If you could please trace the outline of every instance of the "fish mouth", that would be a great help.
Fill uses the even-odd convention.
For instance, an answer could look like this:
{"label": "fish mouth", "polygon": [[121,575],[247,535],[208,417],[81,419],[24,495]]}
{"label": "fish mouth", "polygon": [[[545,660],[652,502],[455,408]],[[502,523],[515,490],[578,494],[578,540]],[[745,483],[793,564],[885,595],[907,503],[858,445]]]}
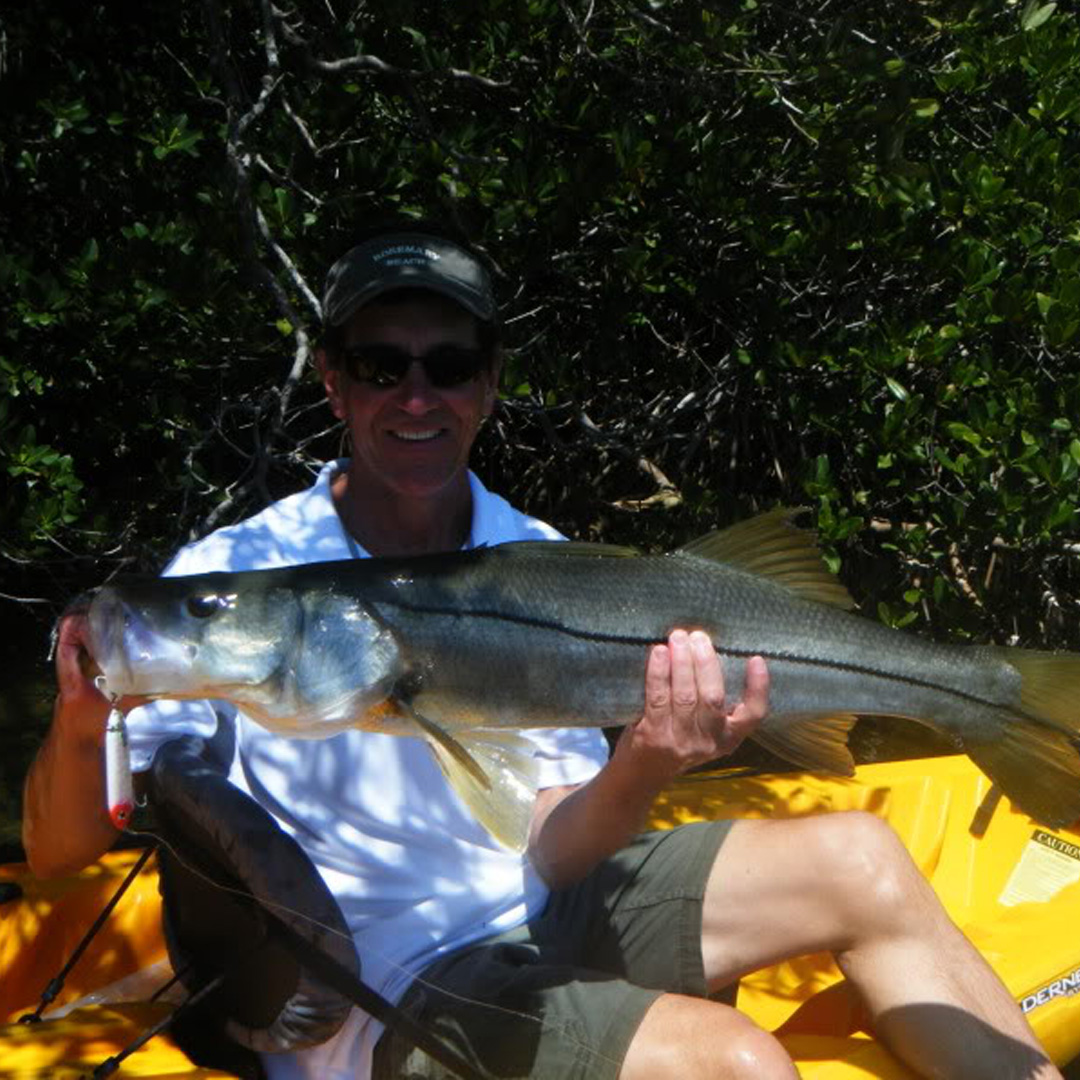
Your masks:
{"label": "fish mouth", "polygon": [[95,661],[101,669],[105,693],[114,696],[138,695],[147,696],[159,691],[158,680],[165,675],[172,684],[178,671],[190,671],[197,652],[197,648],[156,632],[145,617],[123,599],[115,589],[105,586],[98,591],[89,608],[90,647]]}
{"label": "fish mouth", "polygon": [[123,603],[111,588],[105,586],[98,590],[89,607],[88,616],[90,636],[90,651],[104,678],[108,692],[120,694],[131,681],[131,673],[126,661],[123,645],[126,620]]}

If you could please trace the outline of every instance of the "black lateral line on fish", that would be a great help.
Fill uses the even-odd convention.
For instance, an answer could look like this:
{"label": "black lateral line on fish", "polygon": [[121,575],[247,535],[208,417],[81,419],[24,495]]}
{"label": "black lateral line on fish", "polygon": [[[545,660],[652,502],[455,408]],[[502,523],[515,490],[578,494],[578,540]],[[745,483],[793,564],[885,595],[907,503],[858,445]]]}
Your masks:
{"label": "black lateral line on fish", "polygon": [[[645,646],[665,644],[665,639],[632,635],[622,635],[569,627],[559,623],[525,615],[479,609],[445,608],[413,604],[396,597],[391,605],[419,614],[485,618],[550,630],[583,640]],[[758,650],[742,650],[723,646],[718,650],[721,654],[743,659],[759,656],[766,660],[798,662],[853,674],[870,676],[918,688],[934,690],[979,705],[994,709],[1006,707],[1001,703],[927,680],[879,670],[842,661],[806,657],[796,654]],[[1040,723],[1039,719],[1028,715],[1017,705],[1009,709],[1013,715]]]}

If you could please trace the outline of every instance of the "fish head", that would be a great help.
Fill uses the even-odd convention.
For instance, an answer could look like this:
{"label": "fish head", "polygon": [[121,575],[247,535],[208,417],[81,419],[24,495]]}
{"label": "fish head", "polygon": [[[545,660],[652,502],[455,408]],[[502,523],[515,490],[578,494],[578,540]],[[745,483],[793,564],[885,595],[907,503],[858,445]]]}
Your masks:
{"label": "fish head", "polygon": [[292,591],[253,575],[217,573],[184,577],[122,580],[99,589],[89,608],[90,649],[104,677],[109,694],[180,698],[204,697],[237,700],[276,694],[298,631],[299,605]]}
{"label": "fish head", "polygon": [[317,567],[127,580],[101,587],[89,606],[90,649],[105,679],[105,692],[121,697],[221,699],[231,702],[267,729],[292,736],[322,738],[351,727],[388,698],[405,667],[396,639],[355,595],[327,583]]}

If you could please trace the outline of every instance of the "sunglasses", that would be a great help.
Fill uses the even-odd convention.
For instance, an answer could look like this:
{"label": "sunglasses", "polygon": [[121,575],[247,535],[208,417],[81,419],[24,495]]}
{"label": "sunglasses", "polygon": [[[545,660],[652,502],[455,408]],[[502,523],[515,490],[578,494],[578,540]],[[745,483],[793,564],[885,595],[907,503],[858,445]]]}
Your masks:
{"label": "sunglasses", "polygon": [[342,351],[343,367],[352,380],[383,389],[395,388],[403,381],[412,363],[417,362],[422,366],[427,380],[434,388],[444,389],[461,386],[472,380],[489,367],[489,350],[482,348],[470,348],[452,344],[439,345],[420,356],[415,356],[398,346],[387,344],[361,344]]}

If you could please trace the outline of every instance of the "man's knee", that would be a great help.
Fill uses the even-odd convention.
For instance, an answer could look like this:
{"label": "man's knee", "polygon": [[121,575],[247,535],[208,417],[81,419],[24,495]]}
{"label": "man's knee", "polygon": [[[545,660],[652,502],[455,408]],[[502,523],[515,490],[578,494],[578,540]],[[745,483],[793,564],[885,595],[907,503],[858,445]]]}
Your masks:
{"label": "man's knee", "polygon": [[821,881],[833,894],[832,899],[844,913],[848,925],[856,932],[871,927],[879,930],[900,929],[908,923],[918,924],[936,904],[932,891],[896,834],[887,823],[867,812],[854,811],[827,815],[819,819],[820,827],[815,838],[815,850],[808,854],[821,868]]}
{"label": "man's knee", "polygon": [[796,1080],[798,1075],[789,1057],[775,1037],[732,1008],[703,999],[667,994],[657,1000],[647,1013],[629,1047],[619,1080],[662,1080],[693,1077],[697,1080]]}

